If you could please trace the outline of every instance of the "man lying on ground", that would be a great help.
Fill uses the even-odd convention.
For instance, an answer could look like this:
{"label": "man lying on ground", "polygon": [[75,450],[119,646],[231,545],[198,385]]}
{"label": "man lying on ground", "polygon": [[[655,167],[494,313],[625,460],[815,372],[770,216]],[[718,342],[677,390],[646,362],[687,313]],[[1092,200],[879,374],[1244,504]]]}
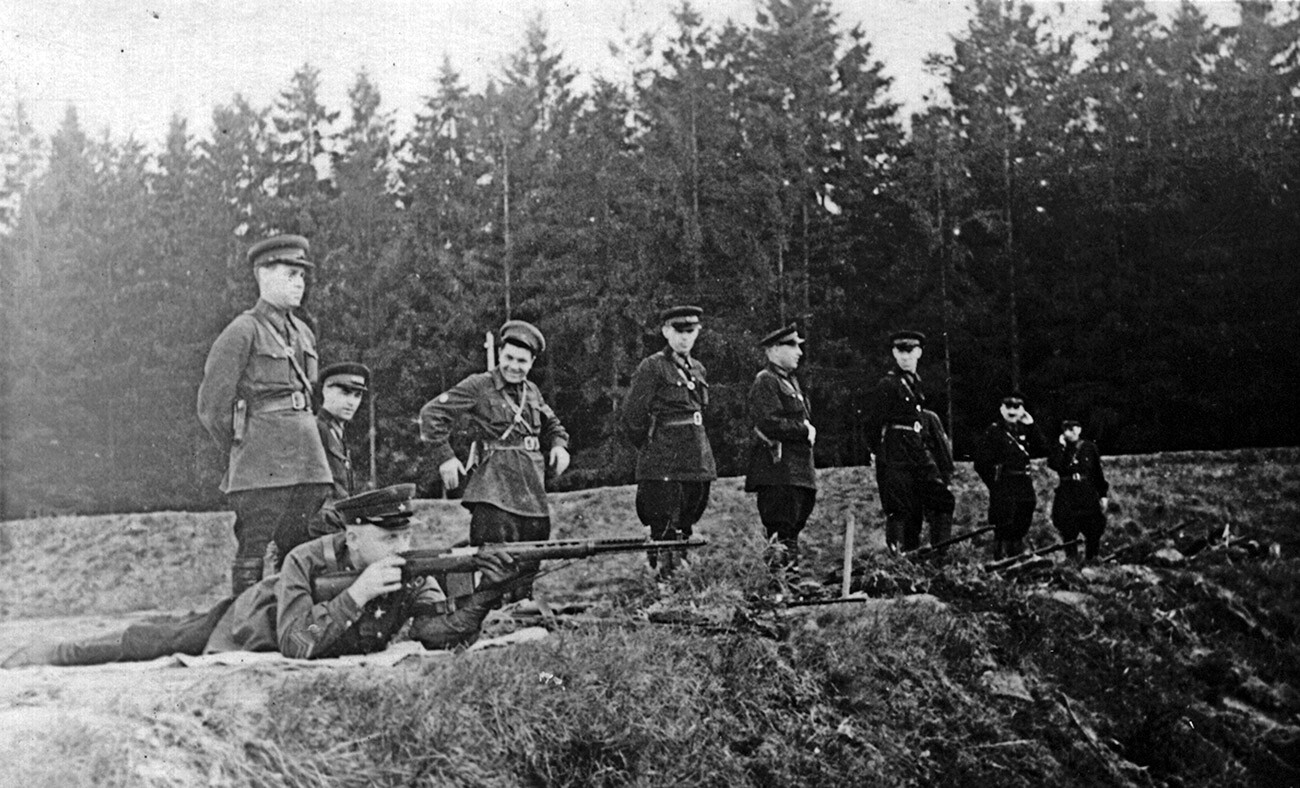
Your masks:
{"label": "man lying on ground", "polygon": [[[82,665],[149,660],[175,653],[194,655],[238,651],[275,651],[292,658],[311,659],[377,652],[384,649],[407,621],[411,622],[409,636],[431,650],[471,644],[477,637],[486,614],[497,605],[515,575],[512,557],[505,551],[486,551],[477,557],[481,581],[474,594],[449,601],[432,577],[414,594],[401,593],[402,552],[411,548],[410,503],[415,485],[406,484],[364,493],[336,503],[346,530],[306,542],[289,553],[282,570],[209,610],[177,621],[139,623],[107,636],[20,649],[3,662],[4,669],[35,665]],[[352,571],[359,573],[348,588],[330,600],[315,601],[312,595],[313,579],[327,572]]]}

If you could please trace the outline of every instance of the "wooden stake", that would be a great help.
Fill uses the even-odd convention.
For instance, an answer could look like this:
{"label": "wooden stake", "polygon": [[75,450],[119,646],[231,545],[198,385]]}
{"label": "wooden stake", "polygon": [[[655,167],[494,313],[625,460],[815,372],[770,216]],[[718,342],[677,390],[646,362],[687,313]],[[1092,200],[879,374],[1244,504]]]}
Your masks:
{"label": "wooden stake", "polygon": [[842,597],[848,597],[850,593],[852,567],[854,548],[854,539],[856,527],[855,517],[851,513],[846,516],[844,544]]}

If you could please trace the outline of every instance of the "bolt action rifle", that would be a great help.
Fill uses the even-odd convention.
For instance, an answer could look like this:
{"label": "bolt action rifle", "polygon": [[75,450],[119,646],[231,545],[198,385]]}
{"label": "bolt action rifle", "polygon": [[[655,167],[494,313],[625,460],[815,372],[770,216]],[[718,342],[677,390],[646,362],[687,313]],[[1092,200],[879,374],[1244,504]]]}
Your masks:
{"label": "bolt action rifle", "polygon": [[[517,562],[586,558],[596,555],[613,553],[674,551],[705,546],[707,541],[700,538],[676,541],[653,541],[646,539],[623,538],[619,539],[565,540],[537,542],[518,542],[495,544],[485,547],[457,547],[444,550],[418,549],[400,553],[407,561],[401,568],[403,590],[419,590],[430,576],[441,578],[449,574],[475,572],[475,558],[484,550],[506,552]],[[350,587],[359,575],[359,570],[322,573],[313,579],[313,599],[318,602],[331,600]]]}
{"label": "bolt action rifle", "polygon": [[1077,546],[1083,543],[1083,537],[1078,537],[1066,542],[1062,542],[995,561],[986,564],[982,567],[988,571],[1002,571],[1020,568],[1022,564],[1028,563],[1033,559],[1073,546]]}
{"label": "bolt action rifle", "polygon": [[933,545],[924,546],[902,553],[909,558],[920,558],[947,547],[968,540],[973,539],[983,534],[994,530],[994,526],[987,525],[950,538]]}

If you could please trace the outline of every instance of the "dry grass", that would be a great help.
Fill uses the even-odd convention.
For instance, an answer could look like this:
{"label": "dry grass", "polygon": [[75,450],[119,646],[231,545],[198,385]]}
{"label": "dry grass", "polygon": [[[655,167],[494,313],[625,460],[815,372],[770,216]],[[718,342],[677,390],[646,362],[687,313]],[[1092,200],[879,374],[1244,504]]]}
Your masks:
{"label": "dry grass", "polygon": [[[856,586],[930,592],[913,603],[887,599],[774,612],[756,598],[768,589],[753,503],[734,479],[719,481],[701,532],[712,540],[661,598],[637,555],[579,562],[543,577],[538,586],[552,602],[585,601],[595,621],[565,627],[540,644],[437,660],[418,670],[340,670],[242,678],[264,688],[265,700],[232,695],[233,678],[169,695],[166,700],[75,715],[0,754],[26,784],[293,786],[432,785],[1000,785],[1279,785],[1300,783],[1300,567],[1293,551],[1300,507],[1300,452],[1280,451],[1117,458],[1109,462],[1114,508],[1106,546],[1135,542],[1137,560],[1161,546],[1185,546],[1226,523],[1266,548],[1210,549],[1180,567],[1124,566],[1079,571],[1062,565],[1012,581],[978,569],[981,548],[963,547],[941,570],[882,555],[873,481],[865,469],[830,469],[804,544],[811,576],[832,576],[840,564],[845,516],[859,521]],[[11,547],[0,559],[0,603],[7,616],[205,605],[220,596],[230,550],[229,515],[158,514],[115,518],[72,518],[5,524]],[[556,537],[638,535],[629,487],[555,495]],[[419,542],[447,545],[463,535],[467,516],[453,501],[421,504]],[[984,499],[966,466],[959,470],[959,529],[980,524]],[[1044,544],[1055,538],[1043,508],[1032,539]],[[645,615],[657,610],[683,625],[651,625]],[[1162,541],[1152,534],[1182,525]]]}

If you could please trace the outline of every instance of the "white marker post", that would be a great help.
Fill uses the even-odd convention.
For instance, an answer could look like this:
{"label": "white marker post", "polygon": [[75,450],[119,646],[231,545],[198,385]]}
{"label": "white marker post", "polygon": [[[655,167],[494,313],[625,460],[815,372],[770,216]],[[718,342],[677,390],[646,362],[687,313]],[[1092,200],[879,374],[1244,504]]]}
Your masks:
{"label": "white marker post", "polygon": [[854,542],[856,527],[856,520],[853,513],[846,514],[844,544],[842,592],[841,596],[846,598],[850,595],[851,577],[854,549]]}

